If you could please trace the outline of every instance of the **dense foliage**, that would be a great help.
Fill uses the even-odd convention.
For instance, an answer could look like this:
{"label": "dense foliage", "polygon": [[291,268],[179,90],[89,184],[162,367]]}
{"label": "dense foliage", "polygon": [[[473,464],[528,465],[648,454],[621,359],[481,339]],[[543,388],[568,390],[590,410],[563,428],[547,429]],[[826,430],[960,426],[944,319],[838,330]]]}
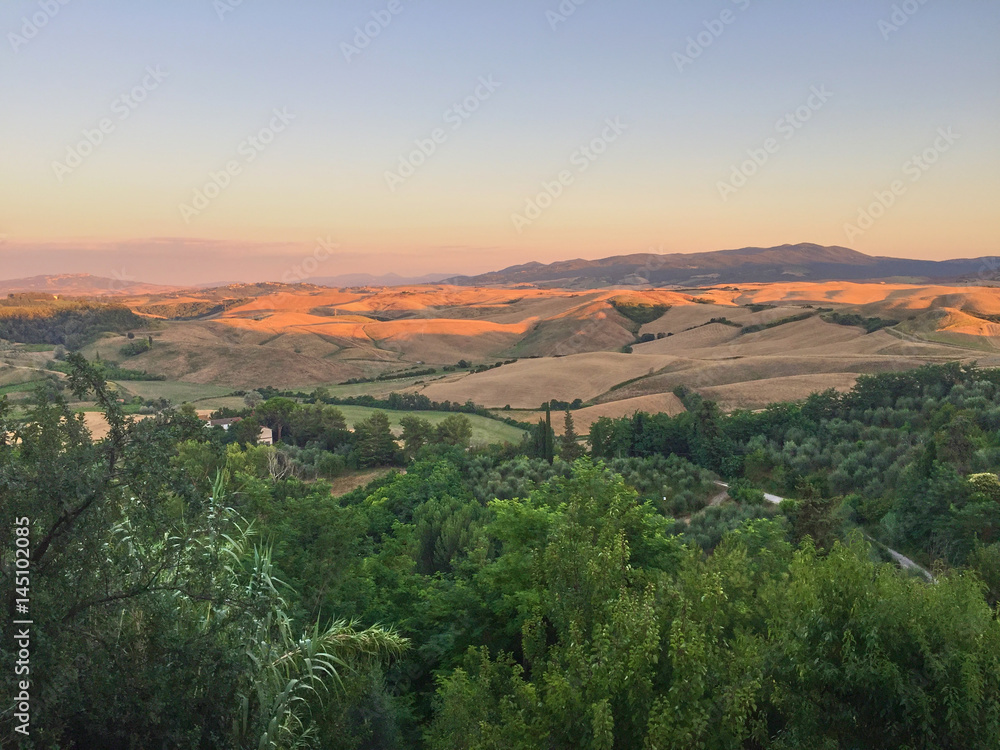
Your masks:
{"label": "dense foliage", "polygon": [[0,299],[0,338],[20,343],[61,345],[71,350],[79,349],[94,340],[103,332],[122,332],[143,327],[143,320],[124,305],[109,303],[59,299],[51,295],[35,294],[13,294]]}
{"label": "dense foliage", "polygon": [[[117,381],[140,381],[145,382],[166,381],[166,376],[151,374],[144,370],[138,370],[122,367],[115,362],[105,361],[98,361],[93,364],[105,379]],[[47,364],[47,369],[56,372],[61,372],[69,375],[73,369],[63,361],[53,360]]]}
{"label": "dense foliage", "polygon": [[817,312],[806,312],[763,323],[742,326],[739,335],[745,335],[755,333],[791,323],[803,321],[815,316]]}
{"label": "dense foliage", "polygon": [[392,411],[430,411],[451,412],[481,416],[503,422],[519,428],[525,428],[529,426],[512,418],[499,418],[491,411],[470,401],[463,403],[447,401],[437,402],[420,393],[400,393],[394,392],[383,398],[379,398],[371,395],[347,396],[332,396],[326,388],[319,388],[310,393],[298,391],[282,391],[273,388],[263,387],[257,390],[263,397],[269,399],[278,397],[291,398],[307,403],[321,403],[340,406],[361,406]]}
{"label": "dense foliage", "polygon": [[[576,441],[555,441],[534,457],[516,445],[470,450],[462,415],[435,426],[412,416],[395,439],[381,414],[350,432],[335,406],[273,398],[255,405],[255,415],[280,429],[282,446],[260,446],[205,427],[188,413],[166,412],[134,425],[124,417],[97,370],[71,355],[74,388],[93,392],[108,412],[111,435],[95,444],[61,401],[43,403],[21,420],[0,408],[0,598],[11,603],[14,518],[30,517],[33,561],[32,747],[379,748],[567,750],[581,748],[994,748],[1000,745],[1000,625],[995,608],[1000,559],[986,534],[999,501],[997,374],[955,366],[864,378],[851,394],[821,394],[804,403],[727,416],[686,392],[690,413],[674,418],[643,415],[593,425],[593,457],[580,457]],[[371,462],[406,464],[363,488],[335,498],[328,484],[289,471],[283,461],[347,457],[361,445]],[[886,562],[860,529],[886,536],[892,527],[929,554],[945,541],[970,540],[964,552],[945,546],[933,585]],[[9,690],[13,656],[6,638],[0,646],[3,690]],[[12,714],[0,714],[0,745],[16,743]],[[857,470],[832,478],[848,455],[837,451],[862,451]],[[777,506],[764,501],[763,486],[797,498]],[[716,479],[730,478],[729,501]],[[875,476],[866,469],[891,457]]]}
{"label": "dense foliage", "polygon": [[649,302],[634,302],[616,299],[611,301],[612,306],[621,314],[638,326],[646,325],[660,319],[672,308],[668,305],[647,303]]}
{"label": "dense foliage", "polygon": [[137,311],[145,314],[175,320],[193,320],[219,314],[233,308],[252,302],[254,298],[237,298],[233,299],[226,299],[219,302],[206,301],[202,302],[168,303],[162,303],[136,307]]}
{"label": "dense foliage", "polygon": [[864,328],[867,333],[872,333],[885,328],[893,327],[899,324],[899,320],[885,319],[877,317],[866,317],[856,314],[833,312],[823,316],[824,320],[831,323],[847,326],[854,326]]}
{"label": "dense foliage", "polygon": [[939,558],[956,565],[965,564],[974,556],[1000,557],[1000,505],[993,500],[991,479],[973,480],[977,474],[995,475],[1000,467],[1000,371],[951,364],[925,367],[910,372],[863,376],[849,393],[828,392],[815,394],[801,404],[778,403],[760,412],[720,413],[715,405],[685,393],[688,412],[676,417],[641,414],[621,420],[602,419],[593,425],[590,436],[595,457],[642,456],[674,453],[730,478],[744,477],[783,496],[822,505],[826,515],[863,526],[878,539],[916,555],[929,563]]}

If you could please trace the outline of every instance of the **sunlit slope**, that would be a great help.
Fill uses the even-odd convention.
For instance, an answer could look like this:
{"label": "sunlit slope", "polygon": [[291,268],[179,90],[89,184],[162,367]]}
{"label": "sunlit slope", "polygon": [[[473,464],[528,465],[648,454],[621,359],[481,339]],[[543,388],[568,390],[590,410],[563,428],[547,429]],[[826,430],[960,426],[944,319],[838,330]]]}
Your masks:
{"label": "sunlit slope", "polygon": [[[184,381],[242,387],[265,385],[302,387],[395,373],[418,367],[438,369],[421,384],[404,384],[437,400],[473,400],[488,406],[534,408],[547,399],[608,402],[667,393],[677,386],[730,389],[719,394],[733,403],[761,404],[782,396],[782,389],[818,386],[842,387],[855,375],[954,359],[1000,360],[1000,290],[992,288],[842,282],[806,283],[795,282],[671,290],[602,289],[596,290],[499,289],[436,285],[390,288],[328,289],[306,286],[265,286],[224,290],[186,290],[161,299],[147,294],[130,301],[134,309],[172,301],[186,305],[229,298],[225,311],[198,320],[174,321],[150,317],[154,351],[127,359],[127,365]],[[870,334],[862,327],[829,323],[830,311],[898,323]],[[521,362],[479,374],[445,374],[442,368],[462,360],[476,365],[516,359]],[[95,345],[104,358],[115,358],[121,341],[106,340]]]}

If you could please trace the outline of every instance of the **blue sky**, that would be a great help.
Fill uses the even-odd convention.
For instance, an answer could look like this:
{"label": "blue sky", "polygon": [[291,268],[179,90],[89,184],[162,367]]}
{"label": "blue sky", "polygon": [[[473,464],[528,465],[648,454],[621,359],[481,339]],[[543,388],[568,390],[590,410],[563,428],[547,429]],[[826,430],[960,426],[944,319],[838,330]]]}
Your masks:
{"label": "blue sky", "polygon": [[[559,2],[462,3],[427,0],[325,3],[248,0],[221,14],[231,0],[14,2],[0,9],[0,96],[5,104],[0,131],[0,278],[63,270],[99,273],[130,264],[134,276],[163,281],[273,277],[322,237],[335,237],[342,251],[320,274],[393,269],[408,273],[488,270],[517,262],[657,250],[680,252],[803,241],[847,245],[868,253],[928,258],[995,254],[1000,225],[995,206],[1000,170],[1000,4],[970,0],[914,0],[906,24],[890,30],[895,3],[857,0],[800,3],[588,0],[554,24]],[[276,108],[295,118],[194,217],[180,209],[238,154],[242,142],[270,124]],[[60,182],[55,167],[102,118],[112,118],[113,131]],[[933,147],[940,127],[960,136],[915,183],[904,176],[908,159]],[[896,180],[906,180],[906,192],[862,234],[849,232],[874,199]],[[573,166],[572,155],[601,136],[610,117],[627,128],[583,173]],[[167,77],[122,121],[110,106],[159,66]],[[438,127],[444,140],[394,191],[387,177]],[[775,126],[780,118],[805,106],[817,87],[832,94],[787,140]],[[574,181],[527,225],[516,222],[560,172],[572,170]],[[498,85],[455,130],[445,114],[475,92],[482,77]],[[734,192],[721,187],[771,137],[779,146]],[[392,19],[358,55],[343,52],[374,14]],[[22,19],[41,14],[47,23],[27,40]],[[679,66],[675,55],[688,52],[691,38],[700,56]]]}

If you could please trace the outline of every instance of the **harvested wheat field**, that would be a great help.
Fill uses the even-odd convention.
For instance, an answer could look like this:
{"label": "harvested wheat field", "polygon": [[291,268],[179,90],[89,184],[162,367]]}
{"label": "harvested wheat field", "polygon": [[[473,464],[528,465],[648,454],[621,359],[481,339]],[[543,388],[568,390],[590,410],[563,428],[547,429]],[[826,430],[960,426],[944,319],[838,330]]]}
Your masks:
{"label": "harvested wheat field", "polygon": [[804,399],[813,393],[833,389],[843,392],[850,391],[859,376],[848,373],[829,373],[825,374],[790,376],[707,387],[698,389],[699,394],[705,398],[717,402],[722,410],[729,411],[740,409],[759,409],[777,401],[792,401]]}
{"label": "harvested wheat field", "polygon": [[[591,425],[602,417],[617,418],[630,416],[637,412],[644,412],[652,414],[665,413],[672,417],[686,411],[679,398],[672,393],[661,393],[609,402],[589,407],[572,412],[576,430],[581,434],[588,433]],[[558,435],[564,433],[564,420],[553,414],[553,426]]]}
{"label": "harvested wheat field", "polygon": [[[110,428],[102,412],[89,412],[83,412],[83,419],[84,425],[90,433],[93,440],[103,440],[110,433]],[[139,421],[146,419],[149,415],[136,415],[129,418]]]}
{"label": "harvested wheat field", "polygon": [[[913,369],[930,360],[920,358],[863,356],[800,357],[788,356],[742,357],[715,360],[675,359],[661,373],[626,384],[602,396],[601,402],[671,391],[679,386],[684,386],[701,393],[707,388],[805,375],[849,374],[853,375]],[[783,400],[782,394],[776,388],[773,400]]]}
{"label": "harvested wheat field", "polygon": [[[286,341],[278,344],[278,339],[286,336],[237,329],[214,322],[196,322],[170,325],[152,333],[154,342],[153,350],[125,359],[118,352],[125,338],[102,339],[85,349],[84,353],[91,358],[99,354],[103,360],[121,362],[122,366],[165,376],[168,380],[242,388],[265,386],[297,386],[320,382],[340,381],[366,375],[367,367],[333,358],[343,347],[308,336],[288,335]],[[389,360],[378,372],[393,366],[395,356],[387,353],[384,358]],[[379,358],[373,354],[368,359],[374,364]]]}
{"label": "harvested wheat field", "polygon": [[506,404],[516,408],[533,408],[553,398],[570,402],[578,398],[587,401],[595,398],[623,381],[649,375],[665,364],[665,359],[657,356],[631,355],[603,352],[583,354],[559,358],[545,358],[525,360],[483,373],[467,376],[449,383],[435,383],[429,385],[420,392],[437,401],[449,400],[462,402],[469,400],[488,407],[501,408]]}

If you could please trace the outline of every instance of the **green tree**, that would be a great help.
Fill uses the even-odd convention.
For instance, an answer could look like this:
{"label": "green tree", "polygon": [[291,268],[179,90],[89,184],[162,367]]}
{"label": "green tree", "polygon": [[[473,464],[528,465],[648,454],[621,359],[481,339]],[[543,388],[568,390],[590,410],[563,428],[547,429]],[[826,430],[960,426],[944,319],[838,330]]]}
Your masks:
{"label": "green tree", "polygon": [[544,436],[544,458],[548,461],[550,465],[553,463],[555,455],[555,438],[551,418],[551,408],[547,403],[545,411]]}
{"label": "green tree", "polygon": [[467,448],[471,442],[472,434],[472,423],[465,415],[455,414],[447,417],[438,424],[435,429],[435,442],[447,445]]}
{"label": "green tree", "polygon": [[351,437],[344,414],[336,407],[320,404],[302,406],[292,411],[288,418],[288,433],[286,441],[302,447],[316,447],[332,452],[342,445],[350,443]]}
{"label": "green tree", "polygon": [[227,433],[234,441],[246,446],[254,446],[258,444],[262,427],[261,421],[255,416],[251,416],[231,425]]}
{"label": "green tree", "polygon": [[[97,369],[76,354],[69,356],[71,383],[77,398],[92,397],[103,409],[110,428],[107,438],[95,443],[62,399],[49,400],[17,420],[0,404],[0,495],[13,501],[0,504],[0,599],[11,607],[19,595],[13,555],[15,519],[27,518],[31,608],[38,613],[32,635],[32,739],[45,747],[301,747],[317,734],[322,704],[340,699],[342,679],[381,663],[407,646],[404,640],[385,628],[362,629],[343,622],[296,627],[272,570],[270,549],[256,544],[251,526],[231,503],[224,472],[218,473],[207,496],[183,474],[189,467],[206,461],[188,449],[185,461],[171,461],[181,445],[206,438],[198,421],[172,412],[139,423],[128,419]],[[13,654],[6,638],[0,645],[3,692],[12,694]],[[10,711],[0,716],[0,741],[6,746],[15,738]]]}
{"label": "green tree", "polygon": [[292,415],[300,406],[291,399],[280,397],[275,397],[261,404],[254,410],[254,414],[264,426],[271,428],[274,434],[274,439],[276,443],[281,441],[284,433],[287,432],[291,423]]}
{"label": "green tree", "polygon": [[940,579],[933,586],[903,575],[892,566],[872,564],[867,546],[857,538],[850,546],[837,545],[825,556],[807,544],[797,553],[784,586],[773,580],[761,593],[766,603],[768,636],[766,666],[768,689],[763,706],[772,728],[781,738],[775,747],[943,747],[986,748],[1000,744],[1000,722],[997,699],[1000,694],[1000,631],[975,578],[958,574]]}
{"label": "green tree", "polygon": [[399,449],[391,429],[391,425],[388,416],[383,412],[377,411],[368,418],[355,424],[356,453],[358,465],[362,467],[387,466],[397,463],[399,458]]}
{"label": "green tree", "polygon": [[560,439],[560,446],[559,455],[564,461],[571,462],[582,456],[584,452],[578,441],[578,437],[575,428],[573,417],[570,411],[566,409],[564,420],[564,432]]}
{"label": "green tree", "polygon": [[406,416],[401,419],[402,433],[401,438],[403,442],[405,455],[412,459],[423,446],[431,442],[435,432],[434,427],[428,420],[413,416]]}

